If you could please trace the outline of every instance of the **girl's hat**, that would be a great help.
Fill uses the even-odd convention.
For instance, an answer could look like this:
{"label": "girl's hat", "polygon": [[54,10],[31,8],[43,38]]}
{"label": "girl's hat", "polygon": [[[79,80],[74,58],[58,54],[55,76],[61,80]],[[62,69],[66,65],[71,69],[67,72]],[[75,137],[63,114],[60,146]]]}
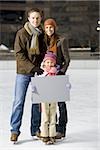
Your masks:
{"label": "girl's hat", "polygon": [[44,27],[47,25],[52,25],[55,29],[57,26],[56,21],[54,19],[50,18],[51,19],[46,19],[44,23]]}
{"label": "girl's hat", "polygon": [[44,57],[43,62],[44,62],[49,59],[52,60],[56,65],[56,55],[52,52],[47,52]]}

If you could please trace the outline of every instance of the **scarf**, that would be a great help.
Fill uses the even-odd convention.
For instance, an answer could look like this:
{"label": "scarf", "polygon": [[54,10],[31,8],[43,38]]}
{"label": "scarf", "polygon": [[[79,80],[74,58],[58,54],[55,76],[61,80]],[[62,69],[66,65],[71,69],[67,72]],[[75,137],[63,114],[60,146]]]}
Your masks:
{"label": "scarf", "polygon": [[45,37],[45,42],[47,47],[47,51],[51,51],[56,54],[57,52],[57,35],[53,35],[50,39],[46,34]]}
{"label": "scarf", "polygon": [[39,36],[42,32],[39,28],[35,28],[29,23],[31,22],[26,22],[24,26],[25,30],[32,36],[30,47],[30,53],[33,55],[37,54],[38,56],[40,54],[39,47],[39,42],[38,38]]}

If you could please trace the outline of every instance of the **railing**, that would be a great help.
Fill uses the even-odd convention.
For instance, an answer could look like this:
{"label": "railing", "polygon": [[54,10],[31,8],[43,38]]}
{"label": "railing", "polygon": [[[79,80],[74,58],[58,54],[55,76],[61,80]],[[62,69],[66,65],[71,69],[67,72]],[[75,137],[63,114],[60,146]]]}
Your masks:
{"label": "railing", "polygon": [[69,48],[69,51],[91,51],[91,47],[84,48],[86,47],[82,48],[81,47],[79,48]]}

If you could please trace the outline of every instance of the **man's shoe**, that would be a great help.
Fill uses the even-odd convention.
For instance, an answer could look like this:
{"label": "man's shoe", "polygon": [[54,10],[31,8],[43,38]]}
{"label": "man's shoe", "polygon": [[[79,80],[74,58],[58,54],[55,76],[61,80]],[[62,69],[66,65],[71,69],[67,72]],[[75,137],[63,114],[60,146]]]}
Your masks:
{"label": "man's shoe", "polygon": [[11,133],[10,141],[16,142],[18,139],[18,134],[14,133]]}
{"label": "man's shoe", "polygon": [[65,134],[63,133],[57,132],[56,135],[55,139],[56,137],[56,139],[60,139],[65,137]]}

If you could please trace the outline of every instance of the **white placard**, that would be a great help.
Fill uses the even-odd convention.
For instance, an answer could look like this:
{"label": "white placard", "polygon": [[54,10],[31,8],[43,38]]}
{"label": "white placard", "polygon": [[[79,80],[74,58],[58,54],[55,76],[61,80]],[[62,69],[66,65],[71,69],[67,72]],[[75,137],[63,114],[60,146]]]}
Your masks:
{"label": "white placard", "polygon": [[32,103],[48,102],[58,102],[69,101],[70,99],[70,89],[69,76],[67,75],[61,75],[59,76],[55,76],[37,77],[39,76],[33,77],[31,78],[32,88]]}

